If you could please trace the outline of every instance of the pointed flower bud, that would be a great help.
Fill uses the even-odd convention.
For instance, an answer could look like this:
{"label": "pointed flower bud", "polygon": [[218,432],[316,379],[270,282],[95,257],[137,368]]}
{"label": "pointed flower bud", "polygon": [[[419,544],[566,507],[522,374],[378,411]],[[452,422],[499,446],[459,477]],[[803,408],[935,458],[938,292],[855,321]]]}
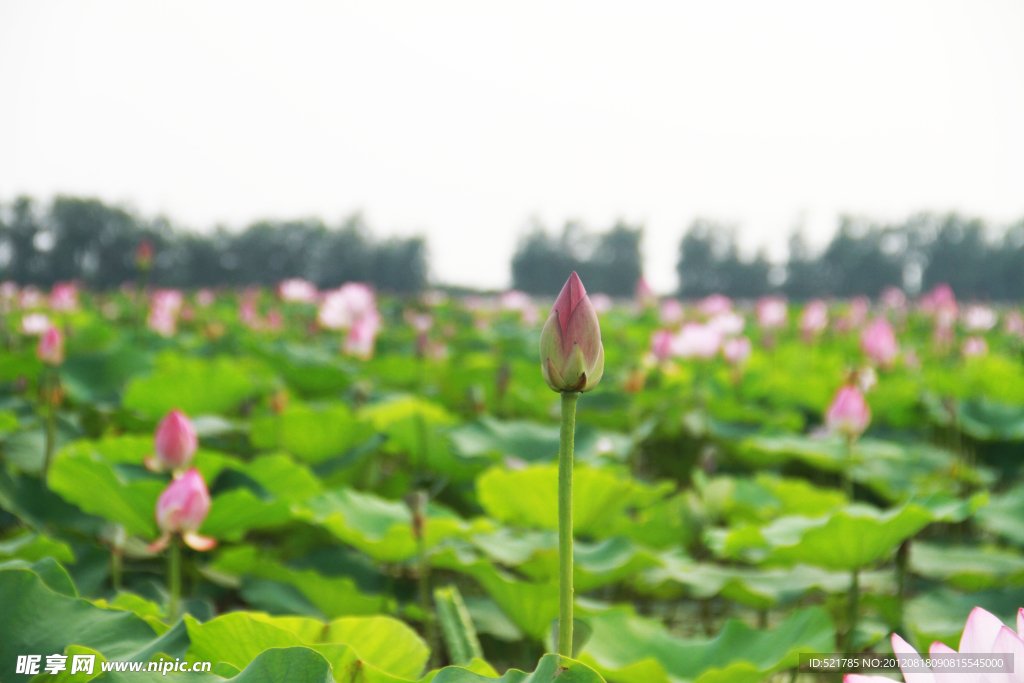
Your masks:
{"label": "pointed flower bud", "polygon": [[155,451],[155,457],[146,464],[159,471],[181,469],[190,463],[198,447],[197,434],[193,425],[186,415],[177,410],[172,410],[161,421],[156,429],[154,441]]}
{"label": "pointed flower bud", "polygon": [[597,314],[577,274],[573,272],[561,290],[541,334],[540,349],[543,377],[553,391],[587,392],[600,382],[604,367],[604,354]]}
{"label": "pointed flower bud", "polygon": [[155,514],[157,524],[162,533],[161,538],[151,545],[149,549],[154,552],[161,550],[167,545],[173,535],[178,534],[191,547],[197,550],[209,550],[217,543],[212,539],[201,536],[196,533],[208,515],[211,504],[210,496],[204,481],[197,469],[191,468],[169,484],[158,499]]}
{"label": "pointed flower bud", "polygon": [[852,439],[856,438],[867,429],[871,419],[871,411],[860,389],[856,385],[850,384],[842,387],[837,393],[828,409],[826,416],[826,423],[828,430],[834,433],[840,433]]}
{"label": "pointed flower bud", "polygon": [[42,362],[52,366],[60,365],[64,359],[64,340],[63,336],[57,327],[51,326],[42,334],[36,350],[37,356]]}

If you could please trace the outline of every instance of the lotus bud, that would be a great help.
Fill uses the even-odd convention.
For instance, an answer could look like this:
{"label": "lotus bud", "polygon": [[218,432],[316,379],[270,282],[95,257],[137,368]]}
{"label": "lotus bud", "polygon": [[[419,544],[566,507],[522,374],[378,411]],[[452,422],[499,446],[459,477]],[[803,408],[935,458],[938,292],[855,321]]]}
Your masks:
{"label": "lotus bud", "polygon": [[540,354],[544,379],[552,390],[559,392],[585,392],[591,390],[600,381],[604,367],[604,354],[597,314],[577,274],[573,271],[557,298],[541,334]]}
{"label": "lotus bud", "polygon": [[196,533],[207,517],[211,504],[210,496],[204,481],[198,470],[193,467],[169,484],[158,499],[155,515],[157,524],[162,533],[162,537],[148,547],[153,553],[166,547],[173,535],[180,535],[187,545],[196,550],[209,550],[217,544],[215,540],[201,536]]}
{"label": "lotus bud", "polygon": [[826,416],[826,424],[829,431],[842,434],[851,439],[855,439],[867,429],[871,419],[871,412],[862,393],[858,387],[852,384],[848,384],[839,390],[828,409]]}
{"label": "lotus bud", "polygon": [[42,362],[52,366],[58,366],[64,361],[64,340],[63,336],[57,327],[51,326],[42,335],[36,349],[37,356]]}
{"label": "lotus bud", "polygon": [[884,367],[888,367],[892,365],[899,353],[899,346],[893,328],[885,318],[879,318],[863,329],[861,336],[861,346],[865,353],[873,360]]}
{"label": "lotus bud", "polygon": [[193,425],[186,415],[177,410],[172,410],[160,422],[155,433],[155,457],[147,461],[147,466],[158,471],[181,469],[190,463],[198,447],[197,434]]}

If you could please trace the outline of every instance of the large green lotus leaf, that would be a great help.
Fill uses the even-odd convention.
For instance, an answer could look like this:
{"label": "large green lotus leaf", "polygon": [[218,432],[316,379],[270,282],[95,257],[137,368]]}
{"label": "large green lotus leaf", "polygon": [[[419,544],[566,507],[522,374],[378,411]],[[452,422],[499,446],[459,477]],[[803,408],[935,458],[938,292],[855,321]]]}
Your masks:
{"label": "large green lotus leaf", "polygon": [[125,343],[109,350],[69,355],[60,367],[61,385],[75,403],[94,403],[98,401],[115,401],[123,388],[132,376],[148,371],[152,366],[152,358],[142,350]]}
{"label": "large green lotus leaf", "polygon": [[[464,457],[479,458],[492,462],[498,462],[505,457],[512,457],[527,462],[554,461],[558,458],[560,428],[556,425],[548,425],[525,421],[502,421],[489,417],[483,417],[452,430],[451,439],[458,453]],[[590,460],[600,456],[623,460],[632,447],[632,440],[627,436],[611,432],[603,432],[585,424],[579,424],[575,433],[574,456],[577,462]]]}
{"label": "large green lotus leaf", "polygon": [[919,505],[911,504],[887,512],[862,504],[853,504],[820,518],[784,517],[762,528],[747,526],[707,535],[709,544],[720,557],[745,559],[750,561],[789,564],[803,563],[830,569],[852,569],[866,566],[885,558],[904,540],[911,537],[933,520],[932,513]]}
{"label": "large green lotus leaf", "polygon": [[297,570],[281,564],[266,556],[262,556],[252,546],[240,546],[223,551],[211,565],[210,569],[236,576],[249,576],[278,582],[292,586],[300,591],[305,598],[328,617],[375,614],[390,609],[390,601],[363,593],[351,578],[325,576],[311,569]]}
{"label": "large green lotus leaf", "polygon": [[21,559],[13,559],[0,561],[0,570],[9,569],[28,569],[37,575],[48,588],[62,595],[75,598],[79,597],[76,587],[71,577],[66,570],[58,561],[51,557],[45,557],[33,562]]}
{"label": "large green lotus leaf", "polygon": [[44,485],[39,478],[15,474],[0,466],[0,507],[16,516],[26,524],[35,528],[43,528],[50,526],[71,530],[93,537],[99,535],[108,523],[99,517],[86,514]]}
{"label": "large green lotus leaf", "polygon": [[[359,678],[360,674],[353,671],[342,677],[344,672],[335,672],[337,677],[332,676],[331,663],[323,655],[307,647],[270,648],[256,656],[244,670],[229,679],[210,673],[193,673],[183,674],[191,681],[198,683],[221,683],[227,679],[235,683],[337,683],[393,683],[394,679]],[[96,683],[166,683],[168,677],[158,672],[108,672],[95,679]]]}
{"label": "large green lotus leaf", "polygon": [[962,545],[945,546],[933,543],[917,542],[910,547],[910,568],[914,573],[936,581],[943,582],[955,588],[966,591],[977,591],[1009,585],[1024,586],[1024,556],[1017,551],[995,548],[981,548]]}
{"label": "large green lotus leaf", "polygon": [[[343,488],[322,495],[309,501],[306,516],[312,521],[321,525],[342,540],[380,561],[397,562],[413,558],[417,552],[417,544],[412,532],[412,514],[404,502],[386,500],[373,495]],[[430,504],[424,537],[428,549],[448,538],[464,538],[473,533],[482,533],[493,529],[493,524],[487,520],[464,521],[454,513],[441,506]]]}
{"label": "large green lotus leaf", "polygon": [[409,454],[414,461],[426,455],[428,463],[431,458],[430,450],[448,450],[448,437],[440,428],[451,427],[457,422],[456,418],[441,405],[415,396],[400,396],[363,407],[359,413],[360,417],[372,425],[375,430],[389,436],[383,447],[386,452]]}
{"label": "large green lotus leaf", "polygon": [[1016,613],[1019,607],[1024,604],[1024,591],[1020,588],[1008,588],[971,593],[960,593],[944,587],[919,595],[908,601],[905,608],[904,621],[912,636],[911,640],[919,652],[926,652],[933,641],[940,641],[957,650],[967,618],[975,607],[982,607],[998,617],[1012,629],[1016,630]]}
{"label": "large green lotus leaf", "polygon": [[[490,516],[504,523],[531,528],[558,529],[557,494],[557,464],[540,464],[521,469],[491,468],[477,479],[477,492],[480,503]],[[633,508],[642,509],[665,498],[674,486],[668,481],[653,487],[639,482],[613,468],[574,467],[573,496],[574,529],[577,535],[599,538],[608,536],[617,519]]]}
{"label": "large green lotus leaf", "polygon": [[841,347],[833,344],[819,344],[809,345],[793,339],[781,340],[768,354],[753,353],[745,370],[743,392],[746,399],[753,403],[761,403],[780,408],[801,408],[807,411],[823,412],[834,395],[837,378],[841,378],[850,360]]}
{"label": "large green lotus leaf", "polygon": [[[343,643],[305,643],[293,632],[243,612],[233,612],[201,624],[187,614],[185,620],[191,645],[186,657],[189,662],[202,661],[223,662],[240,669],[245,667],[264,651],[270,648],[309,647],[324,656],[341,677],[352,676],[348,680],[382,683],[402,680],[381,670],[354,647]],[[382,652],[378,640],[385,635],[393,633],[393,629],[379,624],[377,633],[357,635],[342,633],[362,640],[374,654],[380,656],[389,664],[394,664],[393,653]],[[421,651],[407,653],[414,657],[423,656]],[[354,670],[360,670],[357,678],[354,674]],[[397,649],[402,643],[395,643]]]}
{"label": "large green lotus leaf", "polygon": [[28,676],[14,675],[17,656],[32,653],[48,654],[61,653],[70,645],[81,645],[100,652],[108,659],[126,657],[156,637],[153,629],[142,619],[132,613],[102,609],[83,599],[63,595],[48,588],[37,574],[26,568],[0,569],[0,604],[4,607],[0,621],[0,671],[4,672],[5,680],[28,680]]}
{"label": "large green lotus leaf", "polygon": [[278,527],[290,521],[292,517],[290,506],[287,502],[279,500],[263,500],[247,488],[235,488],[220,494],[213,498],[209,514],[199,532],[213,538],[240,541],[249,529],[265,529]]}
{"label": "large green lotus leaf", "polygon": [[167,483],[165,477],[141,471],[138,476],[106,461],[98,454],[87,448],[76,447],[62,450],[57,454],[48,474],[49,487],[66,501],[77,506],[86,512],[123,525],[128,533],[146,538],[155,538],[157,534],[155,519],[155,507],[157,500]]}
{"label": "large green lotus leaf", "polygon": [[337,343],[328,347],[318,347],[290,342],[282,342],[275,345],[268,344],[254,347],[258,355],[262,358],[293,387],[302,394],[313,396],[335,395],[349,384],[356,371],[352,363],[338,353]]}
{"label": "large green lotus leaf", "polygon": [[69,546],[62,541],[40,534],[26,532],[0,541],[0,561],[9,558],[17,558],[32,562],[47,557],[52,557],[60,562],[71,563],[75,562],[75,557]]}
{"label": "large green lotus leaf", "polygon": [[[154,451],[154,437],[150,435],[119,435],[117,436],[106,436],[98,440],[80,439],[66,445],[60,451],[79,455],[88,454],[96,457],[112,465],[122,465],[143,467],[145,459],[152,456]],[[242,469],[242,461],[221,452],[200,448],[195,454],[192,465],[198,469],[207,483],[212,483],[224,468]],[[141,472],[132,478],[138,478],[146,473]]]}
{"label": "large green lotus leaf", "polygon": [[860,461],[881,457],[898,460],[903,454],[903,449],[897,444],[867,438],[859,440],[852,449],[848,449],[845,440],[837,436],[819,438],[797,435],[755,436],[742,440],[736,447],[736,454],[749,464],[757,466],[778,466],[790,460],[799,460],[822,470],[840,472],[853,468]]}
{"label": "large green lotus leaf", "polygon": [[[766,522],[781,516],[798,515],[812,517],[826,514],[846,503],[846,497],[841,491],[820,488],[802,479],[784,478],[764,473],[753,478],[745,477],[719,476],[700,486],[699,492],[707,517],[714,519],[725,518],[731,523],[744,522]],[[701,478],[695,477],[695,483],[701,482]]]}
{"label": "large green lotus leaf", "polygon": [[[574,590],[581,593],[630,578],[644,570],[659,564],[658,559],[647,550],[638,546],[628,539],[618,537],[590,543],[580,541],[574,542],[573,557]],[[533,557],[515,569],[536,582],[557,582],[559,569],[557,543],[557,537],[553,535],[555,544],[539,550]]]}
{"label": "large green lotus leaf", "polygon": [[672,637],[659,622],[635,616],[625,609],[614,609],[590,618],[592,635],[578,658],[610,680],[620,683],[673,683],[677,681],[749,683],[759,683],[777,671],[795,666],[800,652],[827,652],[834,649],[834,628],[824,609],[813,607],[795,611],[773,631],[758,631],[737,620],[729,620],[715,638],[685,640]]}
{"label": "large green lotus leaf", "polygon": [[[71,645],[65,648],[63,654],[68,657],[66,669],[55,675],[44,672],[31,679],[33,683],[86,683],[102,675],[102,664],[106,659],[103,655],[89,648],[75,645]],[[78,672],[71,674],[71,665],[74,655],[85,655],[94,657],[94,666],[93,673]],[[40,662],[42,670],[46,662],[45,658]]]}
{"label": "large green lotus leaf", "polygon": [[541,642],[546,636],[553,620],[558,617],[558,582],[534,583],[517,579],[472,552],[460,552],[453,548],[447,548],[431,557],[434,566],[449,569],[472,576],[478,582],[513,623],[528,635]]}
{"label": "large green lotus leaf", "polygon": [[252,360],[221,357],[210,359],[184,357],[171,353],[164,353],[158,357],[155,369],[148,375],[134,377],[127,386],[121,403],[126,409],[137,411],[152,419],[158,419],[172,409],[178,409],[189,415],[222,414],[233,412],[244,400],[269,386],[270,377],[265,368]]}
{"label": "large green lotus leaf", "polygon": [[370,436],[370,427],[366,422],[357,418],[344,403],[327,403],[313,406],[299,405],[290,406],[280,415],[263,416],[252,420],[250,438],[254,447],[261,449],[282,449],[307,462],[318,463],[340,455]]}
{"label": "large green lotus leaf", "polygon": [[983,528],[991,532],[1002,536],[1019,545],[1024,545],[1024,485],[1019,485],[1001,494],[992,496],[987,506],[980,508],[976,513],[976,519]]}
{"label": "large green lotus leaf", "polygon": [[279,499],[295,503],[301,503],[321,493],[322,489],[320,482],[314,474],[301,463],[297,463],[284,454],[269,454],[258,457],[246,465],[242,471],[263,487],[267,491]]}
{"label": "large green lotus leaf", "polygon": [[1002,404],[987,399],[963,400],[958,405],[957,415],[960,428],[967,434],[977,439],[988,441],[1017,441],[1024,440],[1024,406]]}
{"label": "large green lotus leaf", "polygon": [[551,654],[543,656],[534,672],[530,674],[511,669],[499,678],[480,674],[458,667],[447,667],[438,672],[432,679],[432,683],[604,683],[604,679],[595,671],[581,662]]}
{"label": "large green lotus leaf", "polygon": [[699,527],[693,521],[691,512],[684,494],[679,494],[630,511],[629,514],[620,515],[615,518],[608,530],[609,536],[623,536],[645,546],[658,549],[663,549],[675,546],[689,546],[695,536]]}
{"label": "large green lotus leaf", "polygon": [[[672,591],[673,585],[685,588],[685,594],[697,599],[707,599],[720,595],[730,600],[758,609],[766,609],[798,600],[814,589],[829,593],[844,593],[848,590],[851,578],[849,572],[834,572],[805,565],[782,568],[762,569],[693,562],[687,558],[673,554],[662,557],[663,565],[646,571],[639,580],[641,590],[666,598],[679,599],[678,591]],[[891,571],[861,572],[859,579],[863,589],[871,591],[890,591],[894,584]]]}

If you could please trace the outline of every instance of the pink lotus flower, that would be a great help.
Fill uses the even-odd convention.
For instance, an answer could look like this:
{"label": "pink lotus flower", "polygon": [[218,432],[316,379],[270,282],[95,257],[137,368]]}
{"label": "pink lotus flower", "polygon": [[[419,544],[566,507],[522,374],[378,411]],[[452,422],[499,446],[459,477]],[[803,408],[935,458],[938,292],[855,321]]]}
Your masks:
{"label": "pink lotus flower", "polygon": [[56,283],[53,287],[50,296],[50,308],[56,311],[70,311],[78,309],[78,287],[73,283]]}
{"label": "pink lotus flower", "polygon": [[147,326],[161,336],[170,337],[175,335],[177,318],[183,303],[183,297],[181,291],[164,289],[153,292],[150,311],[147,321]]}
{"label": "pink lotus flower", "polygon": [[963,323],[966,330],[971,331],[983,332],[992,329],[998,323],[998,315],[995,310],[987,306],[979,305],[975,304],[967,307],[963,314]]}
{"label": "pink lotus flower", "polygon": [[58,366],[64,361],[64,339],[58,327],[50,326],[42,335],[37,345],[36,354],[39,359],[44,363],[51,366]]}
{"label": "pink lotus flower", "polygon": [[676,355],[685,358],[692,358],[709,359],[716,356],[723,343],[724,337],[721,331],[709,325],[697,323],[687,323],[674,340],[673,350]]}
{"label": "pink lotus flower", "polygon": [[[967,619],[957,652],[940,642],[933,642],[929,651],[931,658],[935,659],[955,653],[977,655],[1012,653],[1014,662],[1014,673],[983,673],[979,672],[951,673],[940,673],[929,671],[906,671],[903,676],[908,683],[938,683],[942,682],[971,683],[1019,682],[1024,680],[1019,662],[1024,661],[1024,608],[1018,610],[1016,632],[1003,624],[1001,620],[980,607],[975,607]],[[891,640],[893,653],[915,659],[920,657],[919,653],[898,635],[893,633]],[[847,674],[844,678],[844,683],[892,683],[892,679],[887,677],[855,674]]]}
{"label": "pink lotus flower", "polygon": [[825,330],[828,325],[828,309],[826,304],[820,300],[814,300],[806,305],[801,316],[800,323],[800,327],[806,338],[810,338],[816,336]]}
{"label": "pink lotus flower", "polygon": [[1019,311],[1011,311],[1004,316],[1004,329],[1006,333],[1018,337],[1024,337],[1024,318]]}
{"label": "pink lotus flower", "polygon": [[577,273],[572,272],[557,297],[540,336],[539,352],[542,368],[542,375],[550,389],[557,392],[586,392],[592,390],[602,378],[604,367],[604,355],[599,320],[588,295]]}
{"label": "pink lotus flower", "polygon": [[905,311],[907,304],[907,299],[905,293],[900,289],[896,287],[890,286],[883,291],[880,298],[880,302],[885,309],[898,312]]}
{"label": "pink lotus flower", "polygon": [[48,317],[42,313],[31,313],[23,317],[20,325],[20,329],[23,334],[30,336],[35,336],[42,335],[51,326]]}
{"label": "pink lotus flower", "polygon": [[955,318],[958,307],[954,293],[949,285],[944,283],[937,285],[929,292],[921,298],[918,305],[921,311],[930,315],[935,315],[941,311],[947,312],[952,311]]}
{"label": "pink lotus flower", "polygon": [[373,291],[367,284],[351,282],[342,285],[339,289],[326,293],[318,312],[318,320],[321,327],[331,330],[348,329],[359,318],[365,315],[371,310],[376,311],[376,305]]}
{"label": "pink lotus flower", "polygon": [[837,393],[827,411],[825,419],[828,431],[842,434],[853,440],[865,431],[871,421],[871,412],[860,389],[854,385],[844,385]]}
{"label": "pink lotus flower", "polygon": [[536,323],[538,319],[537,309],[529,295],[523,292],[516,290],[511,290],[503,293],[499,299],[499,304],[502,309],[508,311],[519,311],[522,320],[525,324],[532,325]]}
{"label": "pink lotus flower", "polygon": [[187,545],[198,551],[210,550],[216,545],[216,541],[196,533],[206,519],[211,506],[210,496],[202,476],[195,468],[191,468],[169,484],[158,499],[155,514],[157,524],[162,534],[160,538],[148,547],[150,552],[157,552],[167,547],[174,535],[180,535]]}
{"label": "pink lotus flower", "polygon": [[785,299],[774,297],[765,297],[758,300],[756,307],[756,313],[759,325],[764,329],[774,329],[783,327],[787,324],[788,318],[788,308]]}
{"label": "pink lotus flower", "polygon": [[738,365],[744,363],[750,355],[752,350],[752,345],[750,339],[742,335],[741,337],[731,338],[726,341],[723,347],[723,355],[728,362],[734,365]]}
{"label": "pink lotus flower", "polygon": [[711,294],[698,304],[698,308],[707,316],[715,316],[732,310],[733,304],[729,298],[721,294]]}
{"label": "pink lotus flower", "polygon": [[216,299],[216,293],[211,289],[205,288],[199,290],[196,294],[195,298],[198,305],[204,308],[208,307],[214,303]]}
{"label": "pink lotus flower", "polygon": [[979,336],[972,336],[965,341],[962,348],[962,352],[965,357],[978,357],[987,355],[988,351],[988,345],[985,339]]}
{"label": "pink lotus flower", "polygon": [[706,324],[725,335],[738,335],[745,328],[745,318],[741,315],[733,311],[727,311],[713,316]]}
{"label": "pink lotus flower", "polygon": [[318,296],[318,291],[315,285],[301,278],[293,278],[282,281],[278,286],[278,295],[283,301],[290,302],[311,303],[315,302]]}
{"label": "pink lotus flower", "polygon": [[613,307],[613,300],[607,294],[601,293],[596,293],[591,295],[590,296],[592,305],[593,305],[596,313],[601,314],[610,311]]}
{"label": "pink lotus flower", "polygon": [[675,336],[671,331],[662,329],[657,331],[652,335],[651,346],[651,351],[658,360],[664,360],[670,357],[674,353]]}
{"label": "pink lotus flower", "polygon": [[894,331],[886,318],[878,318],[866,327],[861,334],[861,346],[866,355],[883,367],[891,367],[899,353],[899,346]]}
{"label": "pink lotus flower", "polygon": [[421,313],[413,311],[407,311],[405,318],[418,334],[426,334],[433,326],[433,317],[427,313]]}
{"label": "pink lotus flower", "polygon": [[146,466],[155,471],[172,470],[177,470],[187,466],[191,461],[198,447],[198,440],[196,431],[188,417],[178,410],[172,410],[162,419],[157,428],[154,437],[154,457],[146,460]]}
{"label": "pink lotus flower", "polygon": [[662,324],[671,324],[680,322],[684,316],[684,306],[676,299],[666,299],[661,302],[659,310],[659,317]]}
{"label": "pink lotus flower", "polygon": [[343,346],[344,353],[368,360],[373,355],[375,338],[381,326],[381,318],[376,309],[372,309],[356,319],[351,326]]}

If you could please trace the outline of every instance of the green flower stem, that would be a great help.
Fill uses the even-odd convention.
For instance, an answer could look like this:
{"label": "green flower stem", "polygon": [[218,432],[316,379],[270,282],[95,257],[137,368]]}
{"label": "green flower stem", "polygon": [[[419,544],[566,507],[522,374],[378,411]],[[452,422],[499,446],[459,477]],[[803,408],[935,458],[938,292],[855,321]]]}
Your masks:
{"label": "green flower stem", "polygon": [[52,462],[55,445],[56,412],[55,399],[55,394],[59,384],[59,377],[55,369],[51,373],[45,373],[43,381],[43,397],[47,404],[47,409],[45,421],[45,438],[43,471],[42,476],[45,484],[48,480],[48,471]]}
{"label": "green flower stem", "polygon": [[843,490],[850,502],[854,502],[854,483],[850,471],[853,466],[853,455],[854,439],[850,435],[844,441],[845,446],[844,451],[844,460],[845,466],[842,473],[843,485]]}
{"label": "green flower stem", "polygon": [[558,487],[559,549],[559,634],[557,646],[558,654],[567,657],[572,657],[573,629],[573,538],[572,493],[575,414],[579,392],[562,392]]}
{"label": "green flower stem", "polygon": [[860,595],[859,578],[859,568],[855,568],[851,573],[851,580],[848,599],[848,628],[846,636],[846,643],[844,652],[849,653],[855,652],[854,647],[854,642],[858,616]]}
{"label": "green flower stem", "polygon": [[181,540],[176,534],[170,543],[169,566],[170,598],[168,613],[168,623],[173,625],[179,616],[179,606],[181,594]]}

